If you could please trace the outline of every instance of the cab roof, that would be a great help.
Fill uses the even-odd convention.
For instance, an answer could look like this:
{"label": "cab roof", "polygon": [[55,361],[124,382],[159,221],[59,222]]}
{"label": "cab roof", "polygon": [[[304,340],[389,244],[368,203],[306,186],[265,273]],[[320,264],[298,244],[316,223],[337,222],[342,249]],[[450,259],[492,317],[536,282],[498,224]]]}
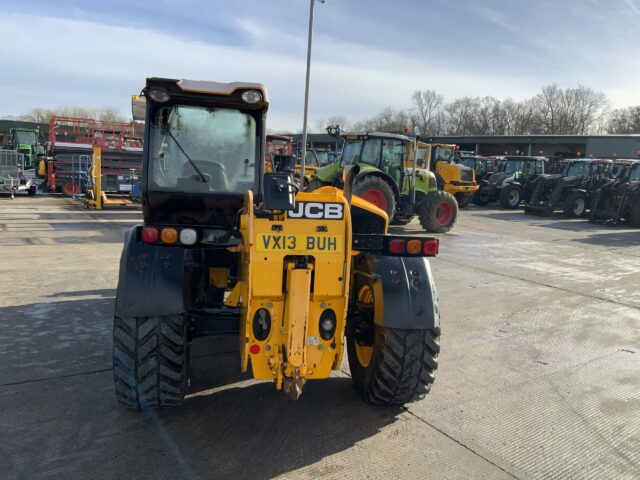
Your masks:
{"label": "cab roof", "polygon": [[342,137],[346,139],[355,139],[372,137],[375,138],[388,138],[395,139],[407,142],[413,142],[414,139],[405,135],[382,132],[350,132],[341,134]]}
{"label": "cab roof", "polygon": [[506,155],[508,156],[504,156],[500,159],[507,160],[514,160],[535,161],[542,161],[546,162],[549,160],[547,157],[537,156],[532,156],[510,155]]}
{"label": "cab roof", "polygon": [[610,159],[605,159],[583,158],[576,158],[574,159],[567,159],[567,161],[576,162],[594,163],[597,164],[608,164],[614,162]]}
{"label": "cab roof", "polygon": [[227,83],[208,81],[181,79],[175,81],[180,89],[186,92],[225,95],[230,95],[239,90],[256,90],[261,93],[265,102],[268,102],[268,94],[267,89],[263,84],[246,82],[235,82]]}

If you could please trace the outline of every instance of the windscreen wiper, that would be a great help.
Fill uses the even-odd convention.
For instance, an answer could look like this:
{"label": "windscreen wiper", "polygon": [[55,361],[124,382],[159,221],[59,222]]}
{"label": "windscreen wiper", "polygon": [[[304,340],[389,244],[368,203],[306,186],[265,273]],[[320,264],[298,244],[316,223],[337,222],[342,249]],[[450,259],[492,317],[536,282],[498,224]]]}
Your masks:
{"label": "windscreen wiper", "polygon": [[179,142],[167,127],[166,133],[171,137],[175,144],[179,149],[185,156],[193,168],[201,178],[203,183],[207,183],[207,179],[200,169],[196,165],[183,148]]}

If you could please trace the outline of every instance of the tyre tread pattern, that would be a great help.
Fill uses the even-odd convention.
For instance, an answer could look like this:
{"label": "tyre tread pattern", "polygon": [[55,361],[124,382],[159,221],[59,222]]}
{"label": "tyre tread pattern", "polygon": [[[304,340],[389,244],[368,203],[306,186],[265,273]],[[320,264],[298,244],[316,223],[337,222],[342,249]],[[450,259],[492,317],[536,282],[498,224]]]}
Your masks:
{"label": "tyre tread pattern", "polygon": [[[428,194],[418,207],[418,214],[420,223],[424,230],[428,232],[439,233],[445,233],[449,231],[454,227],[457,220],[458,210],[458,204],[455,198],[449,193],[442,191],[435,191]],[[436,213],[438,206],[445,201],[449,203],[453,209],[452,220],[448,225],[441,225],[436,219]]]}
{"label": "tyre tread pattern", "polygon": [[113,343],[113,373],[117,400],[126,406],[138,409],[179,406],[183,402],[187,384],[188,352],[185,323],[182,315],[155,317],[126,317],[116,316],[114,320]]}
{"label": "tyre tread pattern", "polygon": [[357,179],[353,187],[353,193],[359,196],[371,189],[377,189],[383,193],[387,202],[387,214],[390,220],[394,218],[396,207],[396,200],[394,192],[387,182],[378,176],[372,175],[367,175],[361,179]]}
{"label": "tyre tread pattern", "polygon": [[377,327],[375,350],[362,393],[365,400],[373,404],[394,405],[401,405],[424,398],[429,391],[435,378],[434,373],[438,365],[440,327],[429,329],[398,329],[382,327]]}

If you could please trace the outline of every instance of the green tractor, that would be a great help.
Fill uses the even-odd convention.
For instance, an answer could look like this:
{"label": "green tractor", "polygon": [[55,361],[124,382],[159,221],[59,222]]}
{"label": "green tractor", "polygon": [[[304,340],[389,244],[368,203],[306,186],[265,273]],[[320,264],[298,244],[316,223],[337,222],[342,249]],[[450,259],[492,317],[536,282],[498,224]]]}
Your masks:
{"label": "green tractor", "polygon": [[39,136],[39,129],[17,128],[13,128],[10,130],[11,140],[8,149],[16,151],[24,156],[24,166],[25,170],[35,169],[38,165],[39,158],[45,154],[44,145],[40,143]]}
{"label": "green tractor", "polygon": [[427,232],[444,233],[452,229],[457,219],[458,205],[453,195],[438,189],[435,175],[426,168],[419,168],[418,165],[428,165],[428,159],[418,159],[416,154],[424,154],[423,150],[418,148],[417,139],[397,134],[372,132],[343,135],[344,142],[341,162],[331,164],[316,171],[310,186],[311,190],[327,185],[341,186],[343,176],[341,171],[345,165],[359,165],[359,173],[353,185],[353,193],[368,201],[387,213],[391,223],[399,225],[408,224],[416,214],[422,226]]}

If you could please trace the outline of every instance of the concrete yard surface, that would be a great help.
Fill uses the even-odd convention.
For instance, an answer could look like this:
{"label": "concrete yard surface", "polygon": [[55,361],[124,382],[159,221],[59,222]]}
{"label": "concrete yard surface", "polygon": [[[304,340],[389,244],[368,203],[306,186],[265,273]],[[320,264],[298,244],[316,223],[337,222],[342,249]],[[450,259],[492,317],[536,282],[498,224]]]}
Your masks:
{"label": "concrete yard surface", "polygon": [[[423,401],[396,408],[365,405],[352,387],[347,361],[330,380],[310,382],[296,403],[268,384],[240,374],[236,339],[196,339],[191,354],[191,383],[188,397],[181,409],[138,412],[119,406],[113,394],[111,359],[113,306],[124,230],[143,219],[137,207],[98,212],[82,209],[79,202],[54,196],[19,197],[0,199],[0,479],[264,479],[268,478],[387,479],[547,479],[640,478],[640,231],[573,220],[528,216],[521,212],[472,207],[462,210],[453,232],[441,236],[441,254],[431,262],[440,301],[442,329],[440,365],[432,391]],[[394,231],[417,233],[420,226],[415,222]]]}

